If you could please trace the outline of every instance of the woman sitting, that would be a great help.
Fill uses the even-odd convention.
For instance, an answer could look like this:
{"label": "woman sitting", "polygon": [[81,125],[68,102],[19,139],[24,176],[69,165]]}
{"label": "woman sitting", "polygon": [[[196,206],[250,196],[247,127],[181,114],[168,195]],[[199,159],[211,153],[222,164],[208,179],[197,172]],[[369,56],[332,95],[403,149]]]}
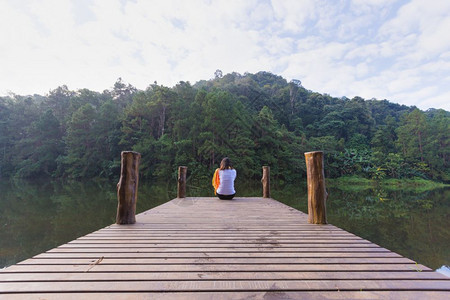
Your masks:
{"label": "woman sitting", "polygon": [[237,175],[236,171],[233,167],[229,157],[224,157],[220,164],[220,168],[216,169],[213,178],[212,183],[214,187],[216,195],[222,200],[231,200],[235,196],[234,181]]}

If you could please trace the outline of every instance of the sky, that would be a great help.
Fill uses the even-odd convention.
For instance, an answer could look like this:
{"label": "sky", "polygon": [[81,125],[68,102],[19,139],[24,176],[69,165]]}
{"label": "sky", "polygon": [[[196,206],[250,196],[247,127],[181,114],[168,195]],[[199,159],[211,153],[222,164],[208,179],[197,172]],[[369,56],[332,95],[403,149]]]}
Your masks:
{"label": "sky", "polygon": [[154,0],[0,0],[0,96],[11,95],[45,94],[61,85],[67,85],[70,90],[85,88],[101,92],[112,87],[118,78],[140,89],[144,89],[154,82],[171,87],[181,81],[195,82],[213,78],[217,68],[224,72],[252,73],[267,71],[283,77],[287,80],[298,79],[306,89],[336,97],[362,97],[366,99],[386,99],[392,102],[410,106],[414,105],[423,110],[434,108],[450,109],[450,0],[259,0],[192,0],[186,1]]}

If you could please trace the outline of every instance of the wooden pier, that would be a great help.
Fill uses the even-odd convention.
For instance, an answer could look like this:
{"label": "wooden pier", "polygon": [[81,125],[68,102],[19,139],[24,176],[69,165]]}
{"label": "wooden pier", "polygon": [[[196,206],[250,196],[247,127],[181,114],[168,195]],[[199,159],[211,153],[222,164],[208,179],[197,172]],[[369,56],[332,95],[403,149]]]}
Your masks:
{"label": "wooden pier", "polygon": [[205,299],[450,299],[450,279],[410,260],[332,225],[320,225],[308,224],[307,215],[270,198],[237,198],[231,201],[222,201],[215,198],[178,198],[136,216],[136,223],[131,225],[112,225],[0,271],[0,299]]}

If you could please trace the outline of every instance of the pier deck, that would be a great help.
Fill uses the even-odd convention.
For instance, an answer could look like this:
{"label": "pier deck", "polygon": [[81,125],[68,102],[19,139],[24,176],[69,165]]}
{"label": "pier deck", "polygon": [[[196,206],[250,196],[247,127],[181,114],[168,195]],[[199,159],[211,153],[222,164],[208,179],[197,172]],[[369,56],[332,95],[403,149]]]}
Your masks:
{"label": "pier deck", "polygon": [[237,198],[231,201],[222,201],[215,198],[202,198],[193,197],[173,200],[136,216],[137,222],[132,225],[112,225],[82,237],[0,271],[0,299],[165,299],[390,299],[450,299],[450,279],[410,260],[332,225],[313,225],[307,223],[307,215],[272,199],[262,198]]}

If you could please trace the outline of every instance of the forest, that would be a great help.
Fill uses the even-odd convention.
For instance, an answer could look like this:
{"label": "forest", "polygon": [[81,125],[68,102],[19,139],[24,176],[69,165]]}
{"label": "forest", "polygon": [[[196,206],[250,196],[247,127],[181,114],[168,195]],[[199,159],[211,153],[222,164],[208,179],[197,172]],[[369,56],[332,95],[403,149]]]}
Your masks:
{"label": "forest", "polygon": [[175,177],[178,165],[188,166],[189,177],[199,180],[209,178],[224,156],[230,157],[241,178],[260,178],[262,165],[271,166],[271,177],[291,183],[306,176],[304,152],[320,150],[325,152],[325,176],[331,178],[353,175],[371,179],[396,178],[421,178],[450,183],[449,161],[450,143],[449,137],[450,113],[439,108],[422,111],[415,107],[400,105],[384,100],[342,97],[338,98],[308,90],[297,80],[288,81],[280,76],[268,72],[223,74],[218,69],[212,79],[200,81],[194,84],[182,81],[170,88],[153,82],[144,90],[139,90],[119,78],[112,87],[100,93],[86,89],[72,91],[66,86],[60,86],[45,95],[22,96],[14,94],[0,98],[0,177],[36,178],[41,177],[78,179],[95,178],[118,178],[120,167],[120,151],[133,150],[141,153],[140,175],[142,180],[167,180]]}

